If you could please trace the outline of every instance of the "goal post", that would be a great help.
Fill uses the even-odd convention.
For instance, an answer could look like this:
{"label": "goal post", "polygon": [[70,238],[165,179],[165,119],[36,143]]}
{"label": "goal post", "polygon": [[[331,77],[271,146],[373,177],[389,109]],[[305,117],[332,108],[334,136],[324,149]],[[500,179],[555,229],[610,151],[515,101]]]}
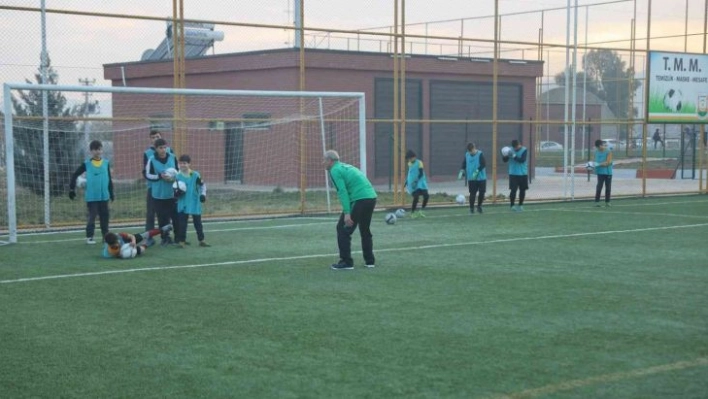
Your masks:
{"label": "goal post", "polygon": [[[111,225],[121,223],[142,225],[145,221],[147,184],[142,176],[144,151],[151,145],[150,132],[159,132],[178,157],[186,153],[192,158],[191,167],[200,173],[207,187],[207,200],[203,208],[203,218],[224,219],[242,216],[299,215],[339,210],[339,205],[330,194],[331,188],[322,162],[324,149],[338,150],[343,161],[355,165],[366,173],[366,109],[364,93],[237,90],[224,90],[48,85],[21,83],[5,83],[3,89],[4,138],[5,150],[0,166],[4,165],[2,188],[7,199],[5,209],[0,204],[0,242],[16,242],[18,231],[84,227],[86,223],[86,209],[82,189],[76,189],[77,198],[73,202],[68,198],[69,184],[74,171],[90,157],[89,142],[99,140],[103,145],[103,158],[110,162],[115,198],[109,207]],[[43,116],[41,108],[29,103],[44,91],[48,93],[50,115]],[[48,157],[49,173],[44,173],[44,159]],[[177,97],[185,112],[176,112]],[[49,148],[43,147],[48,136]]]}

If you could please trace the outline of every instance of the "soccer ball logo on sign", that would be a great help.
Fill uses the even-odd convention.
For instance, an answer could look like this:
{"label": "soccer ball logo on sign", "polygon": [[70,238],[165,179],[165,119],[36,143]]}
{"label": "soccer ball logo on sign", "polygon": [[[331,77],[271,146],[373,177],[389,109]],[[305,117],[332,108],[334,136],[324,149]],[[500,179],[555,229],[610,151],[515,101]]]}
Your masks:
{"label": "soccer ball logo on sign", "polygon": [[679,90],[669,89],[665,94],[663,99],[664,107],[668,110],[672,112],[679,112],[682,107],[682,92]]}

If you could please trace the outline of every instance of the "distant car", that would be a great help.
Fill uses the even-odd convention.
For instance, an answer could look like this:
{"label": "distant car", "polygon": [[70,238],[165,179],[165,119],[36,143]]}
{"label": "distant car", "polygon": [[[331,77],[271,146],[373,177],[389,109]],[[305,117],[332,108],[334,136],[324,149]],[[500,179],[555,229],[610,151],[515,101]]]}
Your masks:
{"label": "distant car", "polygon": [[626,147],[626,142],[622,140],[618,142],[617,140],[613,139],[602,139],[607,145],[608,149],[612,151],[616,148],[618,149],[622,149]]}
{"label": "distant car", "polygon": [[539,150],[542,151],[563,151],[563,145],[557,142],[551,141],[541,141],[539,145]]}

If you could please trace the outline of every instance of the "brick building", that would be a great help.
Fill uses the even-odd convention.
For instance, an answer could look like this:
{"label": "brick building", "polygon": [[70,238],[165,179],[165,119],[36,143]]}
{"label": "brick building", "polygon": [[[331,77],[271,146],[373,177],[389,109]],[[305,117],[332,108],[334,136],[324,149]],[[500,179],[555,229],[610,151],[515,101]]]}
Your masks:
{"label": "brick building", "polygon": [[[473,122],[492,119],[492,84],[493,64],[490,59],[440,57],[424,55],[406,55],[406,118],[411,121],[406,124],[406,147],[415,150],[426,163],[430,179],[447,178],[456,174],[466,143],[472,141],[489,154],[492,147],[492,125]],[[364,92],[366,96],[366,119],[389,119],[393,117],[393,59],[391,54],[307,49],[305,53],[305,86],[308,91]],[[188,88],[210,89],[295,91],[299,89],[300,57],[298,49],[278,49],[198,57],[186,60],[186,83]],[[528,121],[536,116],[536,79],[542,75],[543,64],[535,61],[500,60],[498,80],[498,119],[520,121],[516,123],[499,124],[498,145],[506,145],[513,137],[529,143],[532,129]],[[259,175],[260,169],[256,163],[261,154],[249,157],[253,150],[246,142],[232,139],[237,131],[226,126],[212,131],[211,140],[222,140],[225,153],[209,153],[211,169],[199,169],[213,182],[239,181],[245,184],[257,184],[274,177]],[[173,60],[118,63],[104,65],[104,75],[114,86],[155,87],[170,88],[173,84]],[[378,183],[390,179],[392,168],[392,123],[367,123],[367,166],[369,177]],[[143,113],[146,118],[171,117],[168,113],[152,110],[148,106],[136,111],[133,105],[135,99],[124,93],[113,97],[113,117],[119,118],[127,113]],[[223,167],[235,145],[242,156],[243,165],[236,175]],[[147,133],[143,132],[134,137],[125,135],[114,143],[116,153],[129,147],[125,141],[138,140],[147,144]],[[117,166],[116,174],[120,177],[134,172],[128,165],[140,163],[141,154],[127,155],[126,167]],[[292,148],[273,148],[270,157],[292,157]],[[187,143],[190,152],[199,152],[200,139]],[[428,120],[456,120],[458,123],[427,123]],[[311,172],[314,180],[321,178],[321,170]],[[277,178],[290,181],[294,176],[281,176]],[[499,167],[500,174],[507,168]],[[244,118],[250,115],[233,115]]]}
{"label": "brick building", "polygon": [[[587,134],[583,136],[582,131],[583,125],[576,125],[576,148],[581,148],[583,145],[577,141],[585,137],[585,147],[593,148],[595,139],[619,139],[618,134],[619,130],[617,125],[598,123],[604,121],[610,121],[615,119],[614,115],[606,103],[594,94],[589,92],[583,93],[582,89],[577,89],[576,94],[576,122],[582,122],[585,115],[585,121],[592,122],[588,125]],[[539,99],[540,114],[539,141],[554,141],[562,144],[564,140],[564,125],[557,122],[565,119],[565,87],[558,87],[542,93]],[[572,112],[572,104],[568,104],[568,109],[569,120]],[[543,120],[555,121],[555,124],[544,124]]]}

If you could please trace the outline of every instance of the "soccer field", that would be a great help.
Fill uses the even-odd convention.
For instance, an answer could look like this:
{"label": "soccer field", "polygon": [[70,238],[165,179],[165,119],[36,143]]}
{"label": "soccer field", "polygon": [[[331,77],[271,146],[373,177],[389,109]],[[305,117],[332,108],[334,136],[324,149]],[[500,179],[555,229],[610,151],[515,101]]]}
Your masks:
{"label": "soccer field", "polygon": [[[190,226],[187,249],[152,247],[144,256],[131,260],[101,259],[99,246],[85,246],[82,231],[20,236],[20,244],[0,246],[0,396],[10,398],[60,397],[83,398],[352,398],[705,398],[708,393],[708,197],[700,196],[616,200],[611,208],[594,208],[590,202],[531,204],[521,213],[510,212],[507,205],[487,206],[483,215],[470,215],[466,207],[430,209],[424,219],[401,218],[394,226],[384,224],[384,212],[377,212],[372,226],[377,262],[375,269],[366,269],[358,251],[354,271],[331,271],[329,265],[337,260],[335,216],[206,223],[206,239],[213,247],[199,248]],[[353,250],[361,248],[355,232]]]}

